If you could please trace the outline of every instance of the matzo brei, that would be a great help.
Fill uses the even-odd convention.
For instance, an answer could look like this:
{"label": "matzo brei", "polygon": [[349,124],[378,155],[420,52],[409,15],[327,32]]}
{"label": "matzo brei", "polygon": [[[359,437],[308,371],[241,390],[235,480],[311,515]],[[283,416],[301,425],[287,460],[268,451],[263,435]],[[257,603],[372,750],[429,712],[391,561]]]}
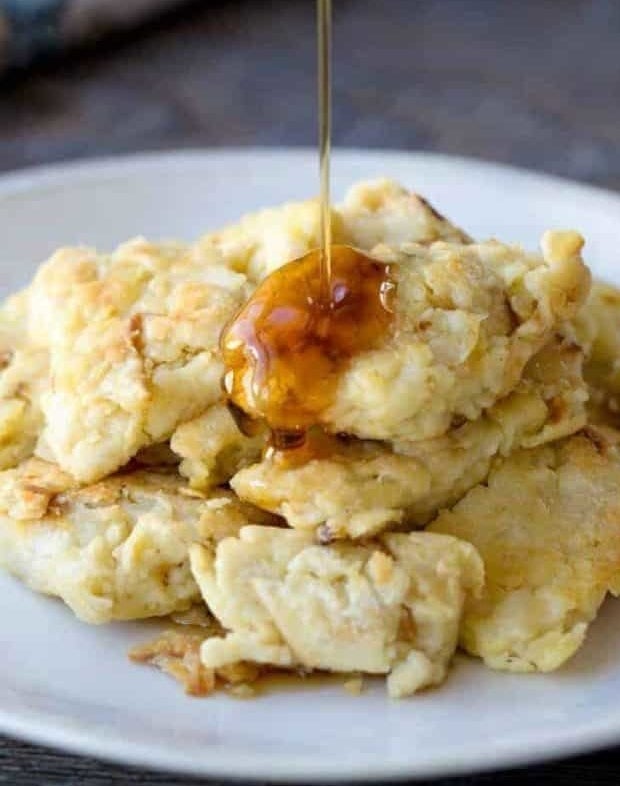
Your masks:
{"label": "matzo brei", "polygon": [[[398,441],[392,446],[386,443],[347,441],[332,455],[295,466],[266,457],[260,463],[241,470],[230,483],[240,497],[285,517],[292,527],[317,532],[323,540],[346,537],[360,538],[393,526],[425,524],[440,508],[454,503],[471,487],[485,478],[495,455],[506,455],[518,447],[536,445],[571,434],[585,425],[587,391],[581,373],[582,352],[578,347],[559,338],[553,341],[533,358],[526,368],[524,378],[515,391],[476,420],[462,423],[440,438],[415,442]],[[196,470],[191,482],[199,484],[201,464],[186,464],[186,471]]]}
{"label": "matzo brei", "polygon": [[[183,613],[186,625],[132,651],[133,659],[155,665],[175,677],[193,694],[209,694],[220,684],[241,686],[269,669],[385,675],[391,696],[405,696],[444,680],[458,640],[494,667],[521,670],[556,668],[579,646],[607,591],[620,591],[620,504],[620,439],[616,432],[585,425],[592,418],[614,423],[620,343],[618,290],[597,283],[588,299],[591,276],[581,257],[583,240],[576,232],[546,232],[538,255],[495,241],[475,242],[417,195],[386,179],[356,184],[331,211],[334,245],[330,314],[313,333],[316,304],[324,318],[326,302],[309,297],[313,266],[281,288],[289,263],[319,245],[319,201],[292,203],[253,214],[194,243],[130,241],[109,255],[82,248],[60,249],[39,271],[32,285],[0,308],[0,470],[0,507],[0,563],[36,591],[62,598],[81,619],[93,623]],[[305,341],[318,351],[302,368],[322,380],[320,359],[334,360],[327,396],[314,398],[301,372],[298,398],[318,402],[307,421],[278,423],[276,410],[271,441],[259,407],[260,378],[232,362],[220,333],[270,275],[276,326],[299,314],[300,335],[284,332],[283,352],[294,356]],[[281,344],[255,341],[259,328],[236,336],[242,357],[277,355]],[[370,334],[369,342],[327,342],[339,306],[351,316],[342,335]],[[241,403],[224,373],[240,368]],[[230,391],[255,424],[224,400]],[[364,310],[367,295],[379,308]]]}
{"label": "matzo brei", "polygon": [[[439,240],[467,242],[468,236],[435,211],[425,200],[391,180],[377,179],[356,184],[348,191],[342,204],[333,206],[331,215],[333,243],[345,243],[369,252],[378,243],[397,244],[412,242],[427,244]],[[234,269],[246,274],[251,281],[257,283],[282,265],[302,256],[320,244],[320,213],[318,200],[310,200],[266,209],[245,216],[238,222],[203,237],[198,245],[218,254]]]}
{"label": "matzo brei", "polygon": [[481,656],[490,667],[515,671],[547,671],[557,668],[578,649],[607,592],[620,593],[620,456],[618,432],[588,427],[584,432],[563,441],[532,450],[519,451],[496,465],[485,486],[474,487],[451,511],[443,512],[428,530],[432,532],[450,534],[470,542],[478,549],[485,563],[486,584],[482,597],[467,606],[461,633],[461,643],[470,653]]}
{"label": "matzo brei", "polygon": [[420,533],[387,535],[363,546],[348,544],[319,546],[308,533],[267,527],[244,527],[237,538],[224,538],[214,549],[197,546],[191,548],[191,566],[207,605],[227,632],[226,637],[208,637],[201,648],[202,663],[208,668],[218,668],[244,661],[282,667],[388,675],[388,690],[393,697],[406,696],[424,687],[442,682],[455,649],[464,598],[481,590],[484,568],[474,548],[456,539]]}
{"label": "matzo brei", "polygon": [[413,242],[427,245],[439,240],[457,243],[471,242],[469,236],[439,213],[431,204],[418,194],[408,191],[395,181],[383,178],[362,182],[352,186],[347,193],[343,202],[335,208],[344,242],[361,249],[370,250],[379,244],[397,245]]}
{"label": "matzo brei", "polygon": [[65,250],[57,253],[38,273],[33,286],[32,309],[36,308],[35,323],[40,311],[45,333],[36,337],[49,342],[52,386],[41,398],[45,424],[42,440],[60,466],[82,482],[94,481],[120,468],[143,447],[168,439],[178,424],[200,414],[221,397],[220,380],[223,370],[218,350],[219,333],[224,323],[249,294],[245,277],[224,266],[217,257],[209,257],[181,244],[157,245],[138,240],[124,245],[108,258],[87,251]]}
{"label": "matzo brei", "polygon": [[[273,268],[317,244],[318,204],[314,202],[286,205],[246,217],[242,221],[191,246],[180,243],[154,244],[139,239],[121,246],[111,255],[78,248],[61,249],[38,271],[31,293],[30,328],[34,342],[50,349],[52,386],[42,398],[45,423],[40,456],[53,459],[82,482],[92,482],[120,468],[142,448],[168,439],[176,427],[200,415],[220,398],[220,378],[223,370],[217,349],[220,330],[249,294],[266,259]],[[401,238],[406,215],[411,220],[408,239],[421,241],[464,236],[444,219],[440,219],[426,203],[387,180],[357,188],[368,196],[346,202],[347,243],[356,241],[355,216],[367,215],[371,201],[386,230],[376,230],[372,238],[388,242],[393,231],[388,216],[393,212],[399,228],[395,235]]]}
{"label": "matzo brei", "polygon": [[211,407],[201,416],[181,425],[173,434],[170,445],[173,451],[182,459],[179,468],[180,473],[188,478],[192,487],[204,489],[229,481],[235,473],[259,460],[266,441],[266,434],[264,429],[254,436],[246,436],[240,430],[226,407],[222,403]]}
{"label": "matzo brei", "polygon": [[611,285],[595,281],[587,302],[575,320],[576,332],[578,338],[587,350],[587,360],[583,372],[590,387],[589,417],[592,422],[620,426],[620,290]]}
{"label": "matzo brei", "polygon": [[7,299],[0,308],[0,470],[12,467],[20,461],[32,455],[43,425],[43,418],[40,407],[39,399],[48,382],[48,353],[44,348],[33,346],[29,338],[28,325],[29,291],[25,290]]}
{"label": "matzo brei", "polygon": [[272,521],[270,517],[240,502],[229,492],[218,490],[208,497],[190,492],[183,481],[173,472],[139,471],[116,475],[91,486],[78,488],[72,477],[55,466],[37,459],[30,459],[15,469],[0,473],[0,564],[38,592],[61,597],[81,619],[93,623],[163,615],[186,608],[200,597],[189,568],[188,549],[192,542],[206,543],[234,534],[245,524]]}
{"label": "matzo brei", "polygon": [[[389,263],[389,275],[395,290],[389,306],[394,322],[375,347],[357,353],[344,364],[324,362],[325,373],[337,374],[331,399],[313,418],[330,433],[344,433],[364,439],[417,441],[437,437],[447,432],[456,418],[473,420],[516,387],[527,363],[580,308],[588,295],[591,275],[580,257],[583,240],[574,232],[547,232],[542,240],[542,256],[493,241],[467,245],[437,242],[429,246],[408,244],[395,248],[386,245],[373,248],[372,257]],[[276,345],[287,348],[288,325],[304,325],[300,303],[311,300],[312,285],[308,283],[308,296],[298,291],[304,284],[306,258],[278,271],[260,287],[225,331],[224,358],[235,367],[228,370],[235,404],[251,416],[260,418],[280,403],[282,411],[294,410],[302,393],[283,384],[277,360],[271,357]],[[287,272],[297,280],[289,301],[279,302],[274,294],[281,283],[284,292]],[[259,328],[249,345],[246,341],[250,323],[260,314]],[[277,319],[279,313],[290,315],[291,322]],[[316,356],[321,350],[320,342],[311,344]],[[285,334],[276,333],[280,323]]]}

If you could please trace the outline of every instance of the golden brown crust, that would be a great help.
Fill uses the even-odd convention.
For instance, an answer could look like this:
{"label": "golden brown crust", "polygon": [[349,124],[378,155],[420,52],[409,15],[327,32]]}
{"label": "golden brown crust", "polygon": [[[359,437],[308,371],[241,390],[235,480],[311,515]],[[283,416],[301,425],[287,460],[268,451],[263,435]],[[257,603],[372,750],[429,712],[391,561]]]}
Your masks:
{"label": "golden brown crust", "polygon": [[231,687],[251,684],[259,678],[260,670],[257,666],[247,663],[238,663],[218,669],[211,669],[204,666],[200,658],[200,647],[206,636],[223,632],[214,620],[209,629],[201,628],[182,628],[174,627],[164,631],[160,636],[146,643],[134,647],[130,650],[129,657],[134,662],[154,666],[180,683],[187,695],[198,697],[204,697],[213,693],[218,685]]}
{"label": "golden brown crust", "polygon": [[15,469],[0,473],[0,564],[40,592],[61,597],[80,618],[92,623],[163,615],[188,608],[200,596],[189,569],[188,550],[191,543],[210,544],[236,533],[247,523],[274,523],[272,517],[238,501],[232,493],[219,489],[208,495],[194,491],[171,469],[137,471],[122,473],[90,486],[80,487],[69,474],[46,462],[33,458]]}
{"label": "golden brown crust", "polygon": [[126,464],[140,449],[166,441],[179,424],[200,414],[221,397],[220,378],[223,370],[218,351],[219,330],[246,297],[249,291],[245,277],[230,270],[217,255],[200,254],[195,248],[181,244],[153,244],[137,239],[118,248],[111,256],[66,250],[59,252],[40,270],[33,285],[33,303],[43,315],[40,322],[46,326],[46,335],[36,334],[39,341],[49,344],[52,386],[41,398],[45,424],[42,440],[49,453],[61,466],[82,482],[93,482]]}
{"label": "golden brown crust", "polygon": [[28,335],[28,315],[30,292],[25,290],[6,300],[0,308],[0,470],[9,468],[32,455],[43,423],[40,405],[40,397],[48,383],[48,354],[45,349],[33,345]]}
{"label": "golden brown crust", "polygon": [[588,408],[590,422],[616,427],[620,427],[620,290],[602,282],[594,282],[588,301],[575,320],[576,335],[585,348],[587,356],[584,371],[590,393]]}
{"label": "golden brown crust", "polygon": [[482,598],[467,608],[461,635],[463,646],[495,668],[517,671],[550,670],[557,668],[578,649],[606,593],[620,591],[620,505],[617,498],[620,485],[620,435],[612,430],[589,427],[569,439],[532,450],[518,452],[497,463],[486,484],[472,489],[452,510],[442,513],[428,530],[453,535],[473,543],[485,561],[486,585]]}

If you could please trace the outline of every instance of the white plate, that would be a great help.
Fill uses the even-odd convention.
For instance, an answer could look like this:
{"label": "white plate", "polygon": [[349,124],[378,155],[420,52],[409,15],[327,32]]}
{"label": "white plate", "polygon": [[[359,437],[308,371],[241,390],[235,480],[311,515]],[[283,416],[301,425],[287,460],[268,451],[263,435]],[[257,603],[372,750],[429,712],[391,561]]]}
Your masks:
{"label": "white plate", "polygon": [[[579,655],[558,674],[516,677],[489,671],[461,656],[445,687],[398,703],[388,701],[379,683],[361,697],[351,697],[337,685],[275,693],[251,702],[221,696],[201,700],[186,698],[172,681],[150,669],[129,665],[125,655],[130,645],[152,634],[146,623],[91,628],[77,621],[59,602],[35,596],[11,579],[0,575],[0,731],[117,761],[207,775],[299,780],[419,777],[484,769],[569,754],[620,741],[620,606],[608,601]],[[315,192],[317,183],[315,153],[246,150],[150,156],[39,170],[0,179],[1,279],[4,290],[26,282],[39,262],[59,244],[83,242],[106,248],[133,235],[192,237],[248,210]],[[352,151],[336,154],[333,191],[338,195],[355,179],[390,174],[429,197],[440,209],[477,237],[496,236],[534,246],[546,227],[577,227],[587,236],[587,257],[596,273],[620,281],[616,256],[620,243],[620,196],[496,165],[432,155]]]}

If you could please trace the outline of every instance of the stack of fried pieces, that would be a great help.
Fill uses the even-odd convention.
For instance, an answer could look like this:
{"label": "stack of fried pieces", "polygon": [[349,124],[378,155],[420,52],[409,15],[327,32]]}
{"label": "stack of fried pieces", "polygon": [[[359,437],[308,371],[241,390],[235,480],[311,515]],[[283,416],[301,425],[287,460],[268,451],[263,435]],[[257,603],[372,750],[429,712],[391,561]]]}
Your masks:
{"label": "stack of fried pieces", "polygon": [[516,671],[554,670],[578,649],[607,592],[620,591],[620,400],[620,293],[591,281],[581,256],[583,241],[575,232],[546,232],[538,255],[493,240],[477,243],[414,195],[388,180],[357,184],[333,211],[334,241],[350,244],[391,265],[396,281],[394,326],[383,344],[353,359],[343,374],[323,427],[332,433],[349,435],[338,452],[291,466],[265,454],[265,435],[241,435],[222,398],[223,366],[217,342],[224,325],[270,272],[318,245],[319,215],[316,201],[265,210],[191,244],[131,241],[107,256],[86,248],[62,248],[40,268],[29,288],[7,300],[1,311],[0,441],[0,562],[35,590],[62,598],[80,619],[93,623],[171,615],[194,625],[175,628],[133,653],[179,677],[191,693],[209,693],[216,685],[246,684],[267,668],[386,675],[389,693],[397,698],[443,681],[457,645],[494,668]]}

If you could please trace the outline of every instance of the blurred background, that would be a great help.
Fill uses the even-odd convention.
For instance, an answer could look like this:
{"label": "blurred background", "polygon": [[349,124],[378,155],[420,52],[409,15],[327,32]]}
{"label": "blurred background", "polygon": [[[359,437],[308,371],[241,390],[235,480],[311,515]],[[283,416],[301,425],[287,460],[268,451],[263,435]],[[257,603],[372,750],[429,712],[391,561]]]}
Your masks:
{"label": "blurred background", "polygon": [[[313,0],[201,0],[0,0],[0,166],[2,170],[80,157],[172,148],[229,145],[314,145],[316,140],[315,85],[315,8]],[[334,0],[334,141],[336,145],[431,150],[508,162],[620,189],[620,0]]]}

